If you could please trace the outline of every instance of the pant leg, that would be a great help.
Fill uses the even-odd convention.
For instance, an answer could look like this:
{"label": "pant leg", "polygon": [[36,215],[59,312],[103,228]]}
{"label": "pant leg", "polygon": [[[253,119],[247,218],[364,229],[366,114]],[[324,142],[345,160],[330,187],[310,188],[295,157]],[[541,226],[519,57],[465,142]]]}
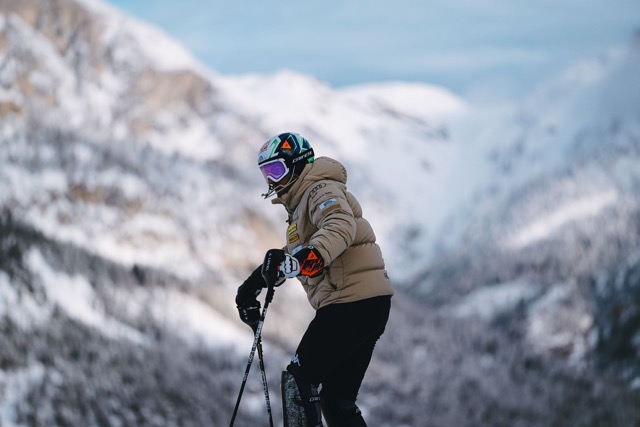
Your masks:
{"label": "pant leg", "polygon": [[368,427],[358,407],[353,401],[339,400],[335,400],[323,397],[321,399],[322,414],[326,423],[327,427]]}
{"label": "pant leg", "polygon": [[318,310],[304,335],[288,370],[312,384],[322,384],[322,395],[329,408],[344,408],[349,406],[355,411],[359,412],[355,403],[360,386],[370,362],[375,344],[384,331],[389,315],[391,297],[385,296],[349,303],[331,305]]}
{"label": "pant leg", "polygon": [[322,382],[321,398],[320,402],[323,416],[328,427],[366,427],[367,425],[356,403],[357,396],[366,371],[370,361],[378,337],[374,337],[354,352],[351,356],[333,375]]}
{"label": "pant leg", "polygon": [[326,397],[330,396],[335,399],[355,401],[362,382],[372,357],[373,351],[378,340],[379,336],[374,335],[355,350],[331,375],[326,377],[322,382],[322,395]]}
{"label": "pant leg", "polygon": [[[345,373],[354,372],[343,365],[353,365],[352,356],[359,360],[371,353],[376,340],[382,335],[388,319],[390,308],[390,296],[383,296],[349,303],[333,304],[319,309],[304,334],[293,358],[292,363],[298,366],[298,373],[314,384],[320,384],[325,380],[334,376],[340,369],[344,369]],[[367,359],[364,370],[369,362]]]}
{"label": "pant leg", "polygon": [[355,351],[336,371],[333,375],[327,378],[322,382],[321,403],[322,412],[328,427],[366,427],[367,425],[356,403],[358,393],[372,357],[373,351],[382,331],[380,331],[380,335],[375,334]]}

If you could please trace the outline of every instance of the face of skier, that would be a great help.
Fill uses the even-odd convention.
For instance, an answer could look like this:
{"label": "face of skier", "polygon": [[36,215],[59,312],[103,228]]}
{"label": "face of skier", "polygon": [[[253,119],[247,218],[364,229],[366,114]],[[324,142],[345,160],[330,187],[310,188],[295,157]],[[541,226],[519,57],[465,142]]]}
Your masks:
{"label": "face of skier", "polygon": [[277,182],[269,177],[265,178],[269,186],[275,188],[277,196],[280,197],[285,194],[286,194],[292,183],[291,181],[293,178],[293,173],[294,172],[290,171],[279,180]]}

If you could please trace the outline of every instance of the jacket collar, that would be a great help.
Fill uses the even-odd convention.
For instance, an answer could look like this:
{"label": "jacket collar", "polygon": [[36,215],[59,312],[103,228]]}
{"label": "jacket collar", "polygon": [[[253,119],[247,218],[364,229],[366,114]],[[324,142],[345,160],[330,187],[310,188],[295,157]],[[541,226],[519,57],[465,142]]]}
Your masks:
{"label": "jacket collar", "polygon": [[288,212],[293,212],[299,203],[305,191],[311,184],[324,179],[331,179],[346,184],[347,178],[346,168],[336,160],[326,157],[319,157],[314,162],[305,167],[299,177],[286,193],[272,200],[272,204],[280,204],[284,205]]}

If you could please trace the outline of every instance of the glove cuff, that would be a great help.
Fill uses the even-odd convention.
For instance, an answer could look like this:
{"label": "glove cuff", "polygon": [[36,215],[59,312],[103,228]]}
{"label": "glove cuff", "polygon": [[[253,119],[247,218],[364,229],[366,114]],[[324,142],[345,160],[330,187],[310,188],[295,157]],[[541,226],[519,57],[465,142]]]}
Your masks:
{"label": "glove cuff", "polygon": [[300,266],[300,274],[309,277],[316,277],[321,274],[324,267],[324,261],[319,251],[315,247],[310,245],[296,253],[294,256],[299,262]]}

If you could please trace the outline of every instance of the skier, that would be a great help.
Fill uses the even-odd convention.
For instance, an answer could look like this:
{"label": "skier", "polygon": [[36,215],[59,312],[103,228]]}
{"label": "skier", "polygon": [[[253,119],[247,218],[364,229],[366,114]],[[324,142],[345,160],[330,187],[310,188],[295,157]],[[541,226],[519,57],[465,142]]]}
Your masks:
{"label": "skier", "polygon": [[370,223],[363,217],[359,202],[346,188],[347,174],[345,168],[337,161],[327,157],[315,158],[313,149],[306,139],[295,133],[283,133],[269,139],[259,150],[258,165],[268,185],[268,191],[262,196],[266,199],[278,195],[271,203],[283,205],[288,213],[285,248],[268,250],[262,263],[237,290],[236,302],[241,319],[250,326],[260,319],[259,293],[275,276],[278,287],[288,278],[297,278],[301,283],[316,314],[304,334],[290,363],[282,374],[282,396],[285,427],[323,427],[321,413],[329,427],[362,427],[366,424],[356,403],[358,392],[371,359],[375,344],[384,331],[389,315],[393,289],[386,272],[383,258]]}

